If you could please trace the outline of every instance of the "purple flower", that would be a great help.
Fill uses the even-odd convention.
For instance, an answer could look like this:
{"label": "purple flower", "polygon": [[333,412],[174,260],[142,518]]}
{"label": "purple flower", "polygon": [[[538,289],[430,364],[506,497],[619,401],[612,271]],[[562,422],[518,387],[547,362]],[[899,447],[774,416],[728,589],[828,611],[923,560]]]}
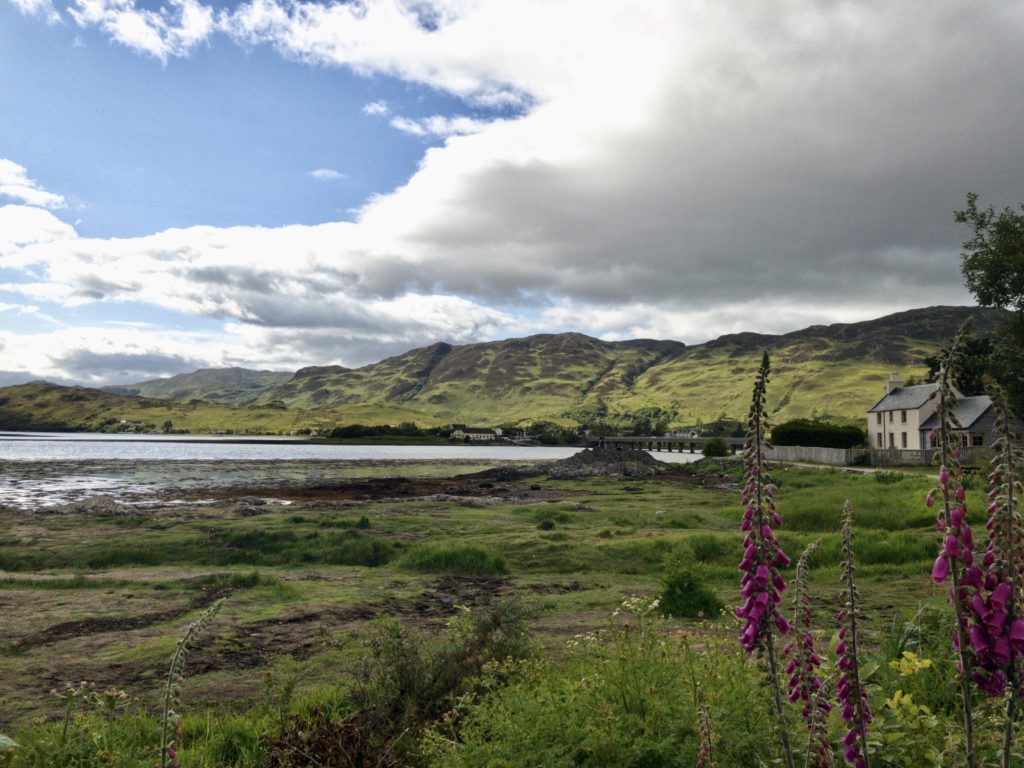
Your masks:
{"label": "purple flower", "polygon": [[844,757],[850,765],[861,766],[867,764],[867,726],[872,721],[866,691],[860,678],[860,669],[857,644],[857,619],[859,611],[859,596],[853,579],[854,559],[852,544],[852,508],[848,500],[844,508],[842,532],[843,557],[843,607],[837,616],[842,625],[839,630],[840,641],[835,649],[839,657],[837,664],[840,674],[836,690],[842,720],[849,726],[843,741],[845,747]]}
{"label": "purple flower", "polygon": [[768,425],[763,403],[768,374],[768,362],[766,354],[755,383],[744,453],[745,483],[741,498],[744,509],[740,530],[747,532],[743,557],[739,565],[741,572],[741,594],[746,602],[735,612],[744,622],[740,638],[742,646],[751,654],[761,643],[768,641],[773,626],[783,636],[789,631],[789,624],[777,609],[787,585],[778,570],[789,565],[790,561],[776,539],[772,526],[782,524],[773,502],[776,486],[764,461],[765,434]]}

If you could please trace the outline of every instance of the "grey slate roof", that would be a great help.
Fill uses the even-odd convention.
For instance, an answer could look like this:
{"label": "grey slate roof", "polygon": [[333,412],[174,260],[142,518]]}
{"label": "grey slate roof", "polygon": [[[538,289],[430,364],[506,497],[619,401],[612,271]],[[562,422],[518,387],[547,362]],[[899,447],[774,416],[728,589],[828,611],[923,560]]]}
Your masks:
{"label": "grey slate roof", "polygon": [[897,410],[913,410],[919,408],[926,403],[937,387],[936,382],[920,385],[899,387],[887,394],[870,409],[868,413]]}
{"label": "grey slate roof", "polygon": [[[991,397],[981,396],[964,397],[959,400],[954,408],[953,415],[963,429],[969,429],[992,405]],[[937,414],[933,414],[920,426],[920,430],[931,430],[939,427],[939,419]]]}

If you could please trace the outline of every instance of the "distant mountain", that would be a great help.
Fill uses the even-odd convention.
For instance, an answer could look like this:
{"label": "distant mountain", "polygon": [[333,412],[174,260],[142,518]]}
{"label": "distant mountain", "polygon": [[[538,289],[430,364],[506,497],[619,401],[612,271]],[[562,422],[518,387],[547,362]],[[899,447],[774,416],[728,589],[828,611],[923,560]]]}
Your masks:
{"label": "distant mountain", "polygon": [[[567,424],[609,423],[621,427],[646,418],[679,426],[711,421],[721,416],[744,418],[762,349],[771,353],[773,371],[768,405],[774,421],[813,415],[858,423],[883,391],[890,371],[921,378],[926,372],[924,359],[942,347],[968,316],[974,317],[976,335],[990,334],[1006,313],[978,307],[930,307],[863,322],[812,327],[782,335],[738,333],[690,347],[675,341],[640,340],[607,342],[576,333],[550,334],[467,345],[433,344],[356,369],[334,366],[305,367],[292,375],[242,369],[212,369],[120,389],[148,396],[148,414],[164,408],[175,425],[237,431],[323,429],[349,423],[382,424],[413,421],[421,425],[460,423],[474,425],[525,424],[549,419]],[[76,408],[74,398],[87,390],[33,384],[0,390],[0,427],[72,424],[86,429],[124,413],[140,414],[139,397],[107,402],[99,410],[94,396]],[[36,406],[25,406],[28,395],[34,395]],[[227,408],[225,404],[251,404],[244,408]],[[165,401],[153,397],[175,398],[189,403]],[[52,407],[41,407],[43,396]]]}
{"label": "distant mountain", "polygon": [[299,370],[289,381],[262,394],[257,402],[280,401],[291,407],[314,408],[382,403],[393,403],[422,412],[428,422],[522,421],[560,416],[579,400],[631,389],[637,377],[646,370],[678,355],[686,346],[679,342],[642,340],[610,343],[579,334],[565,333],[458,346],[441,343],[405,353],[356,370],[313,368]]}
{"label": "distant mountain", "polygon": [[130,385],[103,387],[105,391],[118,394],[167,399],[182,400],[199,399],[233,405],[245,405],[253,402],[261,392],[285,382],[292,377],[292,373],[248,369],[237,367],[225,368],[201,369],[191,373],[180,374],[169,378],[155,379]]}
{"label": "distant mountain", "polygon": [[296,423],[298,413],[268,406],[236,407],[197,400],[181,401],[122,395],[92,388],[63,386],[40,381],[0,389],[0,429],[25,430],[54,430],[128,432],[186,431],[192,433],[209,433],[225,431],[258,434],[289,432],[300,427]]}

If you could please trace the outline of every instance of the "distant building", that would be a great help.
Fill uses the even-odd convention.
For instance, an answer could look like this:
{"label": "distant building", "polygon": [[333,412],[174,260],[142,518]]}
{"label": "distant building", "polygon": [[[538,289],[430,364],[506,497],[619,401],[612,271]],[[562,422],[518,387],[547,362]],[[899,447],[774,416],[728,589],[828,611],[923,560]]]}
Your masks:
{"label": "distant building", "polygon": [[921,449],[925,447],[921,440],[921,427],[935,412],[937,405],[935,395],[938,385],[934,383],[912,386],[903,386],[901,377],[896,373],[892,373],[887,386],[887,393],[868,411],[867,430],[870,446],[874,449]]}
{"label": "distant building", "polygon": [[450,435],[451,440],[470,442],[483,442],[494,441],[501,436],[501,430],[478,428],[462,427],[454,430]]}
{"label": "distant building", "polygon": [[[940,426],[937,412],[937,383],[903,387],[899,374],[893,373],[890,378],[886,395],[868,411],[867,428],[870,446],[874,449],[929,449],[935,447],[929,435]],[[991,398],[985,395],[965,397],[954,389],[958,399],[952,414],[955,423],[954,434],[965,447],[988,447],[994,440],[995,411]],[[1024,421],[1015,415],[1011,430],[1019,436],[1024,435]]]}

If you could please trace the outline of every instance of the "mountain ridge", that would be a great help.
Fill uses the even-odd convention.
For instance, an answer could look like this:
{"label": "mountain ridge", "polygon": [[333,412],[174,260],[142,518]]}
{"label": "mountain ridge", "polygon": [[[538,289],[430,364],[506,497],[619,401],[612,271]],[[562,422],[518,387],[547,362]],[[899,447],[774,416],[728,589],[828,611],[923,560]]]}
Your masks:
{"label": "mountain ridge", "polygon": [[[422,426],[444,424],[525,424],[547,420],[569,425],[628,424],[647,417],[679,427],[723,417],[742,418],[747,410],[750,384],[764,348],[773,356],[773,382],[768,405],[775,420],[812,416],[856,423],[882,390],[891,369],[910,377],[925,374],[924,359],[945,344],[968,315],[975,318],[975,334],[990,334],[1006,313],[981,307],[931,307],[901,312],[861,322],[811,326],[783,334],[733,333],[693,346],[670,340],[636,339],[609,342],[578,333],[547,334],[462,345],[439,342],[357,368],[333,365],[304,367],[291,374],[243,369],[209,369],[106,391],[110,396],[136,391],[148,404],[144,411],[152,416],[161,407],[178,415],[175,424],[236,422],[241,429],[326,429],[345,423],[381,424],[414,421]],[[105,401],[97,413],[82,413],[78,422],[88,427],[117,412],[137,413],[142,403]],[[0,407],[0,427],[6,423],[6,405]],[[61,413],[68,414],[67,399],[59,401]],[[0,388],[0,399],[10,400]]]}

